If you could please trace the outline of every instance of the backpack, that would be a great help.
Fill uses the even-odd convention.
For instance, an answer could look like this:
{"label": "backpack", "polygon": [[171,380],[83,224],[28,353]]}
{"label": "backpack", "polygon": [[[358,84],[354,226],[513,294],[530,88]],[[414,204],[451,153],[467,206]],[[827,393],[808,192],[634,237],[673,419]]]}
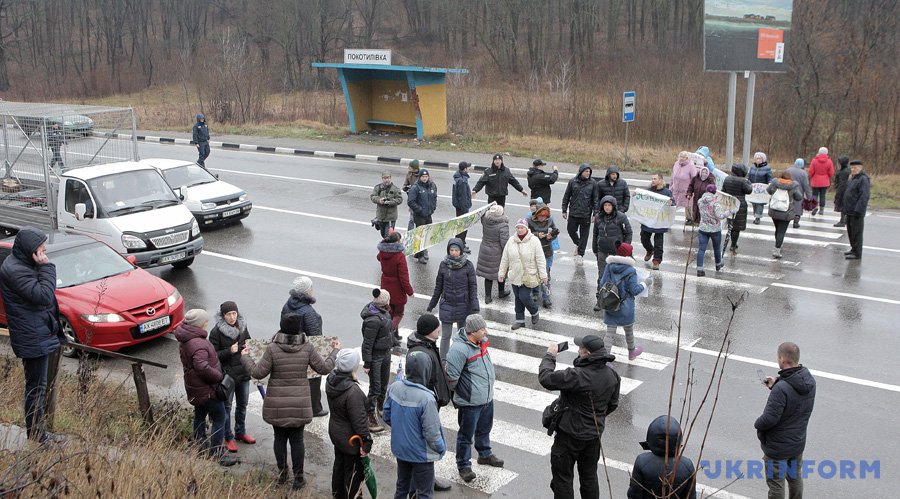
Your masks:
{"label": "backpack", "polygon": [[779,187],[771,197],[768,206],[770,210],[782,212],[787,212],[790,207],[790,195],[787,189],[780,189]]}
{"label": "backpack", "polygon": [[619,310],[622,302],[622,298],[619,293],[618,282],[611,279],[600,288],[598,302],[603,310],[609,312],[615,312]]}

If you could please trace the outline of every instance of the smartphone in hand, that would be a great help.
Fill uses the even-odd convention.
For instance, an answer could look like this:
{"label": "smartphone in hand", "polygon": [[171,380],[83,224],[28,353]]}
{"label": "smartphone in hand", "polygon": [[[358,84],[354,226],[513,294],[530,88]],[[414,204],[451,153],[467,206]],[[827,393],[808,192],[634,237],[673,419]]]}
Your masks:
{"label": "smartphone in hand", "polygon": [[558,352],[562,352],[568,350],[568,341],[563,341],[558,344]]}
{"label": "smartphone in hand", "polygon": [[757,374],[762,384],[767,385],[768,383],[767,377],[763,371],[762,369],[757,369]]}

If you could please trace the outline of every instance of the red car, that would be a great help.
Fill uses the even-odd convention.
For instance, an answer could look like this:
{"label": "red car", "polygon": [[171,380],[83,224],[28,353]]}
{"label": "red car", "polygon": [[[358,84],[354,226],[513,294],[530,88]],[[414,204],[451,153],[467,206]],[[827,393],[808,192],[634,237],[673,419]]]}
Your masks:
{"label": "red car", "polygon": [[[134,265],[132,255],[127,259],[105,244],[84,236],[55,231],[47,242],[46,254],[57,267],[57,298],[63,330],[69,340],[112,351],[147,341],[173,331],[184,319],[184,301],[177,289],[165,281]],[[0,262],[10,255],[14,239],[0,240]],[[0,323],[6,326],[6,312],[0,297]],[[64,347],[63,355],[74,356],[76,350]]]}

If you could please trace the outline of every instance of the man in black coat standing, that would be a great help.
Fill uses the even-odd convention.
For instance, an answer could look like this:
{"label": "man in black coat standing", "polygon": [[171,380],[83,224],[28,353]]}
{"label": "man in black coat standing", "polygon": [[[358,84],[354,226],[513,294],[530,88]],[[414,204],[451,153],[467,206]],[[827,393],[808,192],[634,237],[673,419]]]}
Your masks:
{"label": "man in black coat standing", "polygon": [[816,389],[816,382],[808,369],[799,364],[800,353],[797,344],[786,342],[779,345],[777,355],[780,370],[777,378],[768,376],[764,384],[771,390],[763,413],[754,423],[766,463],[766,480],[769,490],[768,499],[783,499],[785,490],[784,482],[787,478],[790,499],[801,499],[803,490],[802,473],[802,454],[806,445],[807,428],[814,404]]}
{"label": "man in black coat standing", "polygon": [[24,402],[25,423],[28,437],[43,443],[49,439],[56,440],[54,436],[45,431],[43,417],[44,400],[48,382],[48,367],[51,354],[57,351],[66,341],[58,321],[58,306],[55,295],[56,283],[56,269],[45,254],[47,236],[35,228],[25,227],[16,236],[11,254],[3,262],[0,272],[0,288],[7,317],[11,346],[16,356],[22,359],[26,384]]}
{"label": "man in black coat standing", "polygon": [[559,175],[557,166],[553,166],[553,170],[550,174],[543,169],[547,164],[541,159],[535,159],[532,168],[528,170],[527,175],[528,186],[531,191],[531,199],[541,198],[546,205],[550,207],[552,191],[550,186],[558,180]]}
{"label": "man in black coat standing", "polygon": [[495,202],[501,206],[505,206],[505,201],[508,194],[508,186],[510,185],[524,196],[528,195],[517,179],[512,174],[510,170],[504,165],[502,155],[496,153],[493,157],[491,167],[486,169],[481,177],[476,184],[472,192],[473,197],[486,186],[486,191],[488,198],[487,203]]}
{"label": "man in black coat standing", "polygon": [[210,154],[210,148],[209,144],[210,136],[204,114],[201,113],[196,115],[196,121],[192,129],[192,142],[195,143],[198,150],[198,157],[197,164],[204,168],[205,168],[205,160]]}
{"label": "man in black coat standing", "polygon": [[[627,212],[630,206],[630,192],[629,187],[626,181],[620,177],[620,170],[618,166],[614,165],[610,165],[607,170],[605,177],[597,181],[598,191],[598,200],[606,196],[611,196],[616,199],[618,210],[624,213]],[[599,211],[599,205],[596,210]]]}
{"label": "man in black coat standing", "polygon": [[863,247],[863,238],[864,224],[870,193],[870,179],[863,170],[862,160],[854,160],[850,162],[851,175],[845,190],[843,199],[842,214],[845,218],[849,241],[851,247],[849,251],[844,253],[847,260],[856,260],[861,259]]}
{"label": "man in black coat standing", "polygon": [[583,265],[583,258],[587,245],[591,225],[594,219],[595,206],[598,202],[597,193],[597,185],[591,177],[592,169],[588,163],[580,164],[578,175],[569,181],[562,202],[562,218],[567,221],[567,231],[573,242],[577,247],[574,257],[575,263],[579,266]]}
{"label": "man in black coat standing", "polygon": [[599,498],[598,462],[601,456],[600,441],[605,424],[605,418],[617,408],[621,383],[620,376],[606,364],[616,358],[608,354],[602,339],[594,334],[575,339],[579,356],[574,362],[574,367],[556,372],[556,359],[560,347],[555,343],[550,345],[539,367],[539,382],[546,390],[560,390],[560,400],[563,412],[558,425],[551,450],[551,467],[552,477],[550,486],[556,499],[574,497],[573,482],[576,463],[579,474],[582,498]]}

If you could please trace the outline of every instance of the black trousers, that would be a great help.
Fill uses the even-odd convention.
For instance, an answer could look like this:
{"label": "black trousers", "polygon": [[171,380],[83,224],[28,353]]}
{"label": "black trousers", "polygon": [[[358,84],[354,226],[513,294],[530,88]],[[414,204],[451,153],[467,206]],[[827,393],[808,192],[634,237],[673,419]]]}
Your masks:
{"label": "black trousers", "polygon": [[303,474],[305,452],[304,439],[304,427],[293,428],[281,427],[273,427],[274,433],[274,442],[273,446],[276,459],[277,466],[279,470],[286,470],[287,444],[290,443],[291,451],[291,457],[293,474],[295,478],[300,478]]}
{"label": "black trousers", "polygon": [[313,414],[318,414],[323,411],[321,391],[321,384],[322,378],[318,377],[316,378],[309,378],[308,381],[310,391]]}
{"label": "black trousers", "polygon": [[[462,233],[458,234],[457,233],[457,237],[461,239],[464,245],[466,244],[466,236],[468,231],[463,231]],[[456,211],[456,216],[460,216],[465,214],[468,213],[468,210],[461,210],[457,208]]]}
{"label": "black trousers", "polygon": [[[414,215],[413,219],[416,227],[423,225],[427,225],[432,223],[432,216],[422,217]],[[427,250],[425,250],[414,254],[414,258],[420,258],[427,255]]]}
{"label": "black trousers", "polygon": [[863,244],[864,216],[861,216],[846,214],[846,224],[851,251],[858,257],[862,257]]}
{"label": "black trousers", "polygon": [[653,259],[657,261],[662,261],[664,246],[664,233],[653,233],[642,230],[640,234],[642,245],[647,252],[653,252]]}
{"label": "black trousers", "polygon": [[773,223],[775,226],[775,248],[781,248],[783,244],[784,239],[789,226],[791,222],[787,221],[777,220],[773,219]]}
{"label": "black trousers", "polygon": [[44,419],[44,405],[48,382],[48,375],[49,355],[34,358],[22,359],[24,369],[25,383],[24,412],[27,436],[32,439],[41,441],[45,438]]}
{"label": "black trousers", "polygon": [[491,202],[495,202],[499,205],[505,207],[506,196],[494,196],[488,195],[488,199],[487,201],[489,205]]}
{"label": "black trousers", "polygon": [[354,499],[362,496],[358,496],[364,476],[361,458],[358,453],[354,455],[344,453],[335,448],[335,454],[332,473],[332,495],[333,499]]}
{"label": "black trousers", "polygon": [[369,388],[367,400],[367,410],[369,414],[375,414],[380,400],[384,400],[390,379],[391,356],[389,351],[374,351],[370,362],[369,379]]}
{"label": "black trousers", "polygon": [[198,158],[197,162],[200,166],[205,167],[205,160],[210,154],[210,149],[209,142],[202,142],[197,145],[198,149]]}
{"label": "black trousers", "polygon": [[573,242],[577,247],[577,255],[584,256],[590,233],[591,220],[590,217],[579,217],[569,216],[567,223],[567,231]]}
{"label": "black trousers", "polygon": [[557,432],[551,450],[551,467],[552,477],[550,485],[554,495],[554,499],[574,499],[573,483],[574,479],[574,469],[577,465],[580,484],[580,494],[582,499],[598,499],[600,494],[598,475],[598,463],[601,455],[599,438],[587,439],[588,440],[574,438],[563,432]]}

